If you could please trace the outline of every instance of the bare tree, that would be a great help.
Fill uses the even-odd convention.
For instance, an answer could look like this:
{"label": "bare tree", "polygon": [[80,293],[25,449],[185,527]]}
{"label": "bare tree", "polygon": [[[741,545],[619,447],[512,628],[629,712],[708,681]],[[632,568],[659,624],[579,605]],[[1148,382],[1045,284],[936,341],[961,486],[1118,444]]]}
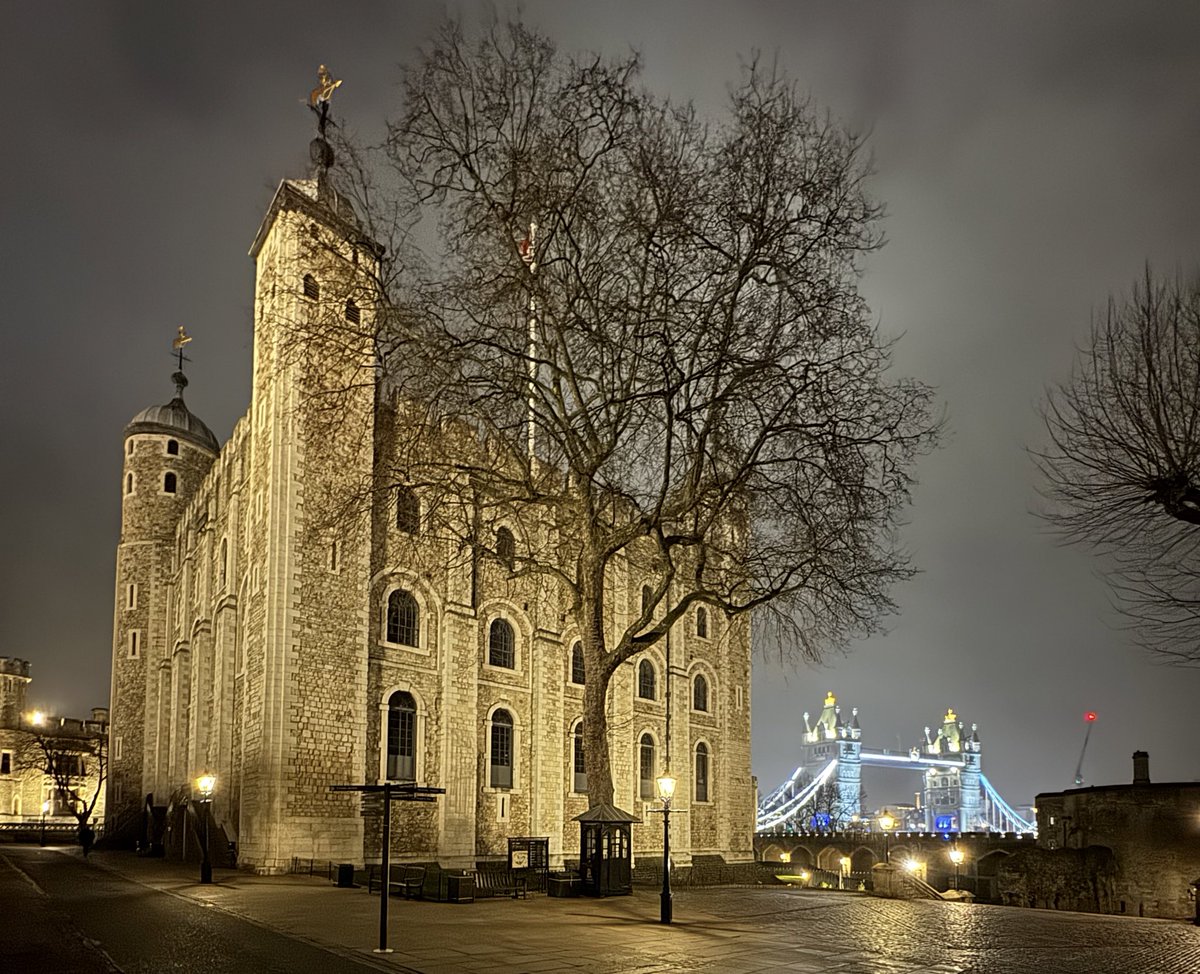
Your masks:
{"label": "bare tree", "polygon": [[1126,298],[1110,298],[1106,311],[1094,321],[1088,346],[1081,351],[1071,381],[1050,391],[1043,408],[1050,446],[1034,456],[1045,478],[1044,495],[1050,503],[1042,513],[1066,542],[1091,546],[1104,556],[1116,603],[1143,646],[1173,662],[1200,663],[1200,400],[1200,282],[1156,278],[1148,268]]}
{"label": "bare tree", "polygon": [[[376,470],[375,488],[410,485],[429,500],[431,528],[447,537],[446,557],[498,558],[514,575],[540,579],[580,633],[585,663],[584,743],[590,799],[613,801],[605,702],[610,679],[629,658],[653,645],[700,604],[731,619],[756,611],[756,638],[793,657],[816,658],[824,648],[873,629],[890,606],[887,588],[910,571],[894,533],[910,489],[912,461],[936,441],[930,390],[917,382],[887,379],[890,347],[875,328],[857,288],[860,258],[880,245],[879,207],[863,190],[869,168],[861,139],[816,113],[790,82],[752,62],[730,95],[728,116],[712,123],[641,88],[638,57],[570,59],[520,24],[497,25],[472,41],[451,22],[405,76],[403,111],[389,127],[383,178],[350,149],[346,194],[356,200],[363,237],[390,242],[373,279],[384,296],[374,321],[376,357],[397,399],[398,447]],[[616,597],[618,579],[644,579],[648,596],[640,602]],[[400,192],[380,218],[380,184]],[[497,528],[517,524],[515,540]]]}
{"label": "bare tree", "polygon": [[44,771],[50,778],[61,801],[66,804],[79,823],[80,831],[87,827],[104,787],[107,774],[107,734],[88,733],[86,729],[77,734],[58,728],[52,731],[31,730],[32,737],[44,761]]}

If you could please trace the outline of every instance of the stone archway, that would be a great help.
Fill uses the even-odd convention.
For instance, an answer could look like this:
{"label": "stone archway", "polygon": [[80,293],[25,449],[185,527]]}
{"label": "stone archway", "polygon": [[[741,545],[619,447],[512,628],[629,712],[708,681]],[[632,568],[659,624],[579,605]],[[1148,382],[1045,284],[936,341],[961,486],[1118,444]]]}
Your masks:
{"label": "stone archway", "polygon": [[998,902],[1000,897],[997,882],[997,874],[1001,865],[1010,857],[1011,853],[1003,850],[993,850],[982,857],[973,864],[965,860],[960,871],[963,887],[974,891],[978,900],[989,902]]}

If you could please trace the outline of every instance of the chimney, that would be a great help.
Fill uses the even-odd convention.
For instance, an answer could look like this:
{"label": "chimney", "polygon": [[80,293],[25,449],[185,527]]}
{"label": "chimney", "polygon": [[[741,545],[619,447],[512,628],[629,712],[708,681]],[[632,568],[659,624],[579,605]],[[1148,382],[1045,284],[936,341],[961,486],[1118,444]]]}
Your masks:
{"label": "chimney", "polygon": [[1149,769],[1149,757],[1147,752],[1139,750],[1133,753],[1134,770],[1133,785],[1143,785],[1150,784]]}

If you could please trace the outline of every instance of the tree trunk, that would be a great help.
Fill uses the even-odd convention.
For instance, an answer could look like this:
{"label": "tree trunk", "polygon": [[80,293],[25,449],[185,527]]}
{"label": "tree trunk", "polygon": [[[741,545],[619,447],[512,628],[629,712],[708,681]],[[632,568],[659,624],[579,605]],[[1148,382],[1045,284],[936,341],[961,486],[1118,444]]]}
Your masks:
{"label": "tree trunk", "polygon": [[585,676],[583,715],[583,743],[589,802],[589,806],[613,802],[614,789],[607,734],[607,692],[611,675],[607,667],[607,654],[603,616],[604,597],[602,570],[585,571],[580,590],[580,603],[577,613],[584,656]]}

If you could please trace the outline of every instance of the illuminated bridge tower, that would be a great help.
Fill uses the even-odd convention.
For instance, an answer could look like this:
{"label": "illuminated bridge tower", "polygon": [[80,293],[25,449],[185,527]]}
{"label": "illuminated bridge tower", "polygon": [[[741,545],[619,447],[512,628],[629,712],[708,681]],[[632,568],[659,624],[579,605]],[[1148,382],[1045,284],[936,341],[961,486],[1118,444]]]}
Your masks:
{"label": "illuminated bridge tower", "polygon": [[855,707],[849,722],[843,720],[834,694],[828,691],[821,714],[812,722],[807,712],[803,715],[806,729],[803,735],[802,762],[804,783],[813,780],[831,760],[836,759],[837,764],[831,790],[833,798],[817,810],[817,814],[828,814],[834,828],[847,826],[853,816],[860,814],[861,778],[861,731]]}
{"label": "illuminated bridge tower", "polygon": [[946,765],[926,770],[924,785],[925,826],[928,831],[974,831],[980,817],[981,805],[981,747],[976,725],[972,725],[968,735],[962,722],[951,708],[946,714],[941,727],[934,736],[929,726],[925,728],[925,739],[920,751],[927,757],[945,757]]}

